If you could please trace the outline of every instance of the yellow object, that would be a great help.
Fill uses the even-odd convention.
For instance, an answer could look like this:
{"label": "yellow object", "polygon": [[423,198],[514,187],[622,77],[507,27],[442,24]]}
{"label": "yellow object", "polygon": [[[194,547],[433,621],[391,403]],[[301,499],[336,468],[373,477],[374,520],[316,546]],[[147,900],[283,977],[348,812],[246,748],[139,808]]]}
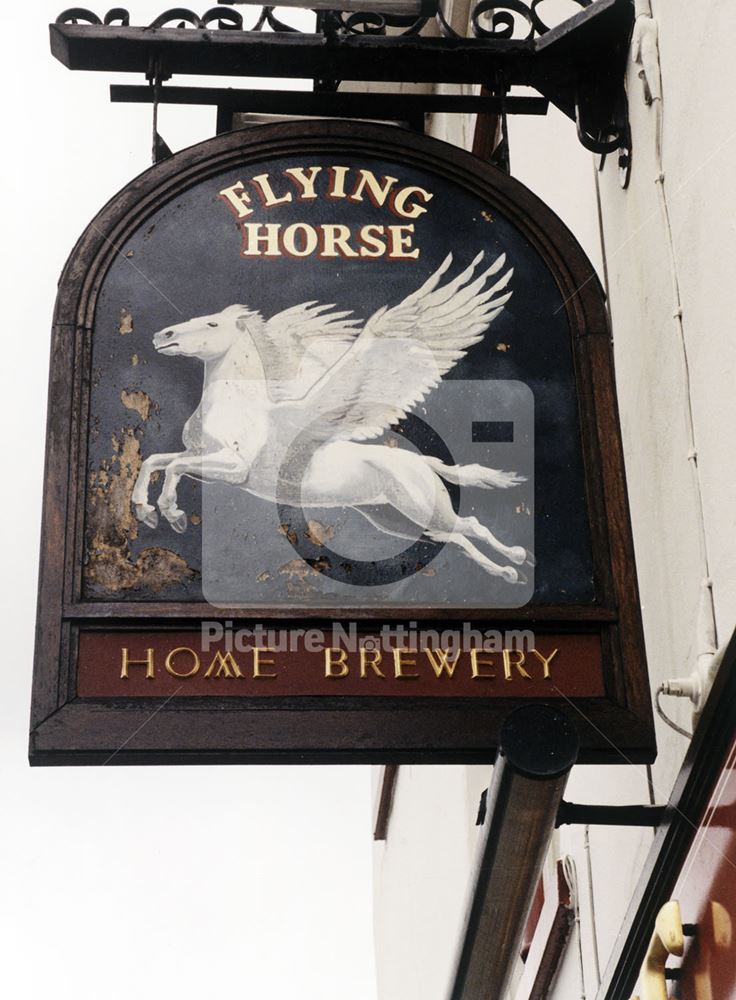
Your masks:
{"label": "yellow object", "polygon": [[668,1000],[665,976],[665,965],[669,955],[682,956],[684,947],[684,937],[679,902],[670,900],[660,910],[655,921],[655,928],[641,969],[639,978],[640,996],[632,997],[632,1000]]}

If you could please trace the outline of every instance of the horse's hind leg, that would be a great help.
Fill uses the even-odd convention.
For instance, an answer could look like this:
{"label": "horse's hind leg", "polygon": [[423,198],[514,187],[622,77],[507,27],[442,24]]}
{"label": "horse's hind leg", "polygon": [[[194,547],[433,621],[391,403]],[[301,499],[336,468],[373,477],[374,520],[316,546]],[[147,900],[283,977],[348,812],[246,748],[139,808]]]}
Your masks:
{"label": "horse's hind leg", "polygon": [[458,518],[457,529],[465,536],[470,535],[475,538],[486,542],[495,550],[515,564],[520,565],[526,562],[533,566],[535,562],[533,556],[527,549],[520,545],[508,546],[504,544],[484,525],[474,516]]}
{"label": "horse's hind leg", "polygon": [[[406,481],[395,479],[392,484],[387,483],[386,495],[388,503],[405,518],[419,526],[421,531],[433,541],[456,544],[465,554],[491,575],[500,577],[512,584],[526,582],[526,577],[517,568],[497,564],[482,553],[464,534],[462,524],[468,519],[458,518],[452,506],[448,492],[442,480],[432,471],[427,477],[423,472],[424,466],[421,471],[417,468],[418,476],[409,490]],[[514,553],[523,563],[527,551],[520,547]]]}
{"label": "horse's hind leg", "polygon": [[383,533],[394,537],[416,541],[422,534],[421,528],[390,504],[377,507],[365,507],[356,505],[354,508],[375,527]]}
{"label": "horse's hind leg", "polygon": [[480,566],[490,575],[503,578],[507,582],[513,584],[526,583],[527,579],[521,571],[513,567],[499,565],[488,558],[466,537],[458,531],[444,531],[435,529],[425,532],[429,537],[438,542],[456,544],[474,562]]}

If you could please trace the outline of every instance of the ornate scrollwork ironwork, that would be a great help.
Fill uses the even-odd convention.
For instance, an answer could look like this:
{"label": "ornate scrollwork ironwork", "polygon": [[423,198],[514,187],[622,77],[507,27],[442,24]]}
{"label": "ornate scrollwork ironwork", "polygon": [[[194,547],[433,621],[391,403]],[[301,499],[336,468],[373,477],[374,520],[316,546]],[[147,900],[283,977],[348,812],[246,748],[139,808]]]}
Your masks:
{"label": "ornate scrollwork ironwork", "polygon": [[[469,27],[475,37],[489,39],[532,38],[546,33],[552,27],[541,18],[540,9],[548,0],[477,0],[471,11]],[[156,29],[162,28],[261,31],[266,25],[277,32],[301,32],[275,15],[275,6],[263,5],[251,26],[246,27],[242,14],[228,6],[216,6],[199,15],[185,7],[168,8],[147,26]],[[322,13],[318,18],[318,30],[327,36],[344,35],[385,35],[390,28],[400,35],[419,35],[430,18],[372,12],[342,11],[336,1],[336,10]],[[130,26],[130,13],[123,8],[113,8],[102,18],[86,8],[74,7],[62,12],[56,19],[56,23],[119,26]],[[435,19],[443,36],[458,38],[463,37],[446,20],[441,3]],[[582,9],[589,7],[594,0],[569,0]]]}
{"label": "ornate scrollwork ironwork", "polygon": [[[300,30],[285,23],[274,15],[274,6],[264,6],[259,11],[256,6],[257,16],[253,24],[247,27],[241,13],[225,6],[216,6],[199,15],[190,9],[181,7],[168,9],[154,19],[147,27],[154,29],[171,28],[184,30],[193,28],[213,30],[261,31],[266,24],[275,31],[294,32]],[[130,27],[130,13],[122,8],[113,8],[102,19],[90,10],[76,7],[67,9],[57,17],[56,23],[65,24],[80,24]]]}

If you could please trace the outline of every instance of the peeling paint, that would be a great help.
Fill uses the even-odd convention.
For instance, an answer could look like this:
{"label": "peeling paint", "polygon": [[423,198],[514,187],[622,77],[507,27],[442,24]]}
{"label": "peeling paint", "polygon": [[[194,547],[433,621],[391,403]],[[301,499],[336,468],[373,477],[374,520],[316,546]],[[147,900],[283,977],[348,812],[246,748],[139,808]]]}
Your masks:
{"label": "peeling paint", "polygon": [[488,223],[492,223],[494,220],[493,216],[491,212],[487,210],[482,210],[480,214],[483,219]]}
{"label": "peeling paint", "polygon": [[319,570],[310,565],[300,558],[296,558],[281,566],[279,570],[279,574],[302,580],[309,576],[319,576]]}
{"label": "peeling paint", "polygon": [[272,579],[271,575],[268,571],[264,571],[255,578],[258,583],[263,583],[268,581]]}
{"label": "peeling paint", "polygon": [[136,367],[139,363],[139,357],[137,353],[134,353],[131,358],[131,365]]}
{"label": "peeling paint", "polygon": [[131,495],[141,464],[140,443],[133,427],[125,427],[111,436],[112,453],[110,459],[102,462],[99,469],[90,471],[87,508],[87,555],[85,571],[85,583],[109,594],[144,588],[154,593],[194,577],[195,573],[177,553],[162,547],[147,547],[133,560],[130,547],[138,535],[138,523],[131,508]]}
{"label": "peeling paint", "polygon": [[135,390],[123,389],[120,396],[122,404],[128,409],[137,412],[144,422],[148,420],[152,409],[156,410],[157,406],[148,394],[141,390]]}
{"label": "peeling paint", "polygon": [[335,534],[334,528],[330,526],[326,526],[315,520],[309,520],[307,523],[307,530],[305,534],[306,539],[317,546],[322,546],[328,541],[334,538]]}
{"label": "peeling paint", "polygon": [[496,343],[496,351],[506,352],[510,349],[511,345],[503,342]]}
{"label": "peeling paint", "polygon": [[288,580],[286,588],[287,596],[294,599],[303,599],[308,596],[317,593],[317,588],[309,584],[305,581],[296,581]]}
{"label": "peeling paint", "polygon": [[121,335],[132,333],[134,328],[132,313],[125,307],[122,307],[120,311],[118,330]]}
{"label": "peeling paint", "polygon": [[295,530],[288,524],[283,523],[278,526],[278,531],[287,538],[292,545],[296,546],[298,540],[298,536]]}

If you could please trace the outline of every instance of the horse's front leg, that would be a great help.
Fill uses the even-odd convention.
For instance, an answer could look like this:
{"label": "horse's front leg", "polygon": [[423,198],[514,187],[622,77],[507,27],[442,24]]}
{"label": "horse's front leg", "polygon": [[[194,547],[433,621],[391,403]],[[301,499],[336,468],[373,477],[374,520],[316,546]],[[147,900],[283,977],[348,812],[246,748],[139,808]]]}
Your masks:
{"label": "horse's front leg", "polygon": [[164,483],[158,502],[161,513],[177,532],[182,533],[187,527],[187,515],[177,507],[177,487],[182,476],[187,475],[206,481],[222,481],[235,484],[245,483],[249,469],[249,464],[242,455],[230,449],[226,448],[219,451],[201,455],[183,454],[175,458],[167,465]]}
{"label": "horse's front leg", "polygon": [[161,453],[151,455],[143,462],[133,489],[131,499],[137,519],[153,529],[158,525],[158,515],[154,507],[148,503],[148,493],[152,474],[157,471],[163,470],[174,460],[186,454],[185,452]]}

